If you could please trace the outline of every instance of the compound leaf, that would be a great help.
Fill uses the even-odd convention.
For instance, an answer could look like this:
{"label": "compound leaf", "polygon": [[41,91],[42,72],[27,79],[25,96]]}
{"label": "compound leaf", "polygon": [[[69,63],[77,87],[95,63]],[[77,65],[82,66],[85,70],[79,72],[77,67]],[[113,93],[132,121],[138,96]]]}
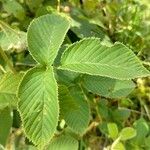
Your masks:
{"label": "compound leaf", "polygon": [[29,50],[34,58],[35,58],[35,60],[43,65],[51,65],[53,62],[57,54],[58,50],[62,43],[64,39],[65,35],[69,28],[69,21],[62,15],[55,14],[49,15],[50,14],[46,15],[45,15],[33,20],[28,29],[27,35],[27,39]]}
{"label": "compound leaf", "polygon": [[112,78],[125,80],[126,79],[131,79],[140,77],[144,77],[150,75],[149,71],[144,68],[136,56],[132,51],[122,44],[121,43],[117,43],[115,44],[111,47],[106,46],[101,44],[100,39],[90,38],[79,41],[66,49],[62,56],[61,60],[61,64],[62,64],[59,68],[61,69],[68,70],[76,72],[88,74],[92,75],[96,75],[108,77]]}
{"label": "compound leaf", "polygon": [[54,134],[58,121],[59,108],[58,103],[58,96],[57,85],[54,76],[52,68],[43,68],[37,67],[28,71],[24,77],[19,88],[18,94],[19,100],[18,106],[22,121],[24,130],[28,138],[36,145],[41,149],[50,140]]}

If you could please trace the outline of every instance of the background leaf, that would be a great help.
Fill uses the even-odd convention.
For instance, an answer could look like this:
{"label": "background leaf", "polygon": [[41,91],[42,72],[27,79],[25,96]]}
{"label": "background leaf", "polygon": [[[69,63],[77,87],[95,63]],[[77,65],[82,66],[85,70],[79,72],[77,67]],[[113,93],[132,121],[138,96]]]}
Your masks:
{"label": "background leaf", "polygon": [[34,68],[29,71],[26,74],[23,79],[19,88],[19,90],[18,95],[20,100],[18,106],[22,121],[25,132],[28,138],[33,141],[34,144],[41,148],[51,139],[55,132],[58,120],[59,108],[58,104],[58,100],[57,85],[54,77],[52,68],[44,69],[46,68]]}
{"label": "background leaf", "polygon": [[123,80],[125,81],[115,79],[111,79],[111,78],[95,76],[86,75],[85,74],[84,79],[82,83],[85,88],[89,91],[95,94],[106,97],[113,98],[118,98],[125,97],[135,88],[135,84],[132,81],[128,80]]}
{"label": "background leaf", "polygon": [[4,74],[2,78],[0,80],[0,109],[1,109],[7,106],[12,106],[16,107],[18,99],[17,99],[16,95],[18,87],[23,75],[23,73],[20,73],[14,74],[10,72],[9,72],[5,74]]}
{"label": "background leaf", "polygon": [[78,141],[72,137],[68,135],[61,135],[57,137],[56,137],[53,139],[52,140],[49,145],[47,149],[48,150],[71,150],[69,149],[74,150],[78,150]]}
{"label": "background leaf", "polygon": [[20,20],[24,20],[25,16],[25,11],[21,4],[19,3],[15,0],[7,0],[3,2],[3,6],[6,11],[10,14],[13,14],[16,18]]}
{"label": "background leaf", "polygon": [[5,147],[7,140],[8,137],[11,129],[12,123],[12,113],[10,109],[8,108],[4,108],[6,109],[0,110],[0,144],[4,146]]}
{"label": "background leaf", "polygon": [[60,111],[61,117],[65,120],[67,125],[74,131],[77,133],[82,134],[88,126],[90,117],[90,113],[89,106],[87,102],[87,100],[82,91],[80,87],[76,86],[73,86],[68,89],[64,86],[61,86],[59,89],[59,93],[60,107]]}
{"label": "background leaf", "polygon": [[120,133],[121,140],[125,141],[126,140],[130,139],[136,136],[136,130],[135,129],[130,127],[126,127],[125,129],[124,127]]}
{"label": "background leaf", "polygon": [[20,51],[24,50],[27,46],[26,41],[26,33],[21,31],[16,31],[18,30],[13,29],[5,23],[1,21],[0,22],[0,29],[1,27],[0,36],[0,45],[4,51],[15,49],[15,50]]}
{"label": "background leaf", "polygon": [[107,125],[110,138],[114,139],[113,140],[117,138],[118,136],[118,128],[116,124],[114,123],[108,123]]}

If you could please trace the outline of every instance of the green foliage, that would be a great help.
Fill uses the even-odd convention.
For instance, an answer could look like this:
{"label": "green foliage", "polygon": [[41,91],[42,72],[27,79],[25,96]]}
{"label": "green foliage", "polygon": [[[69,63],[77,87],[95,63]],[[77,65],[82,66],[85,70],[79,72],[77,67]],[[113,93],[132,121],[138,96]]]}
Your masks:
{"label": "green foliage", "polygon": [[7,142],[7,139],[11,130],[12,122],[12,113],[10,109],[6,108],[2,110],[0,110],[0,144],[4,146],[4,148]]}
{"label": "green foliage", "polygon": [[15,49],[19,51],[25,49],[26,47],[26,34],[24,32],[18,31],[15,30],[10,27],[5,23],[1,21],[0,22],[0,29],[1,27],[0,36],[0,44],[3,50],[7,50],[6,51],[11,49]]}
{"label": "green foliage", "polygon": [[[97,150],[101,149],[122,150],[142,149],[149,150],[150,134],[150,122],[149,101],[150,97],[149,78],[149,64],[150,56],[148,51],[150,47],[149,43],[150,35],[148,19],[150,15],[147,11],[150,7],[146,1],[140,2],[133,0],[117,1],[83,0],[85,1],[69,0],[56,1],[48,0],[35,0],[34,2],[30,0],[0,0],[0,35],[0,149],[14,149],[33,150],[37,149],[42,150],[46,149],[53,150],[75,150],[82,149]],[[144,18],[144,9],[147,14]]]}
{"label": "green foliage", "polygon": [[23,74],[21,73],[14,74],[10,72],[6,73],[2,76],[2,77],[0,81],[0,109],[5,108],[7,106],[11,107],[15,107],[16,108],[18,100],[16,94],[17,89],[20,82],[22,78]]}
{"label": "green foliage", "polygon": [[86,74],[102,76],[118,79],[124,80],[127,79],[132,79],[134,78],[148,76],[149,72],[144,68],[133,52],[122,44],[118,43],[115,44],[111,47],[105,46],[107,45],[102,45],[99,39],[93,39],[95,38],[91,39],[85,39],[70,46],[66,49],[62,56],[61,61],[61,65],[60,69],[68,70]]}
{"label": "green foliage", "polygon": [[57,137],[56,137],[52,140],[48,146],[48,148],[46,149],[51,150],[55,150],[59,149],[64,150],[70,150],[70,148],[73,150],[78,150],[78,141],[72,137],[68,135],[61,135]]}
{"label": "green foliage", "polygon": [[65,120],[69,127],[77,133],[80,134],[84,133],[86,129],[88,126],[90,118],[90,110],[88,103],[86,98],[85,100],[85,96],[84,93],[83,93],[81,88],[77,86],[73,87],[69,87],[67,90],[67,87],[61,86],[60,87],[59,91],[60,109],[60,114],[64,120]]}
{"label": "green foliage", "polygon": [[118,98],[127,96],[135,87],[134,83],[132,81],[128,80],[119,80],[106,77],[92,76],[86,75],[84,78],[83,85],[86,89],[95,94],[100,95],[105,97],[114,98]]}
{"label": "green foliage", "polygon": [[[52,68],[46,68],[48,69],[42,68],[38,68],[38,67],[30,70],[26,73],[19,87],[19,91],[18,94],[19,100],[18,107],[23,123],[23,125],[26,135],[40,148],[41,148],[51,139],[55,132],[58,120],[59,109],[58,102],[58,93],[56,81],[55,81]],[[54,88],[49,88],[51,87],[48,85],[50,85]]]}
{"label": "green foliage", "polygon": [[[66,33],[69,27],[69,23],[67,19],[66,19],[62,16],[54,14],[55,15],[47,15],[34,20],[30,25],[28,29],[27,38],[29,50],[37,62],[38,62],[43,65],[51,65],[53,62],[57,54],[58,50],[62,43],[64,39]],[[41,27],[43,28],[41,31]]]}

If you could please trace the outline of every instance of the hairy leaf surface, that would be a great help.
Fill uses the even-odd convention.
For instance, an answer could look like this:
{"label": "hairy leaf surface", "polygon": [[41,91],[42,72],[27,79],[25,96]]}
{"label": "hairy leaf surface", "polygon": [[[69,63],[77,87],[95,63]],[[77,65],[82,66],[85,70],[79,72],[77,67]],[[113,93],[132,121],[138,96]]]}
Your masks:
{"label": "hairy leaf surface", "polygon": [[58,120],[59,109],[58,102],[58,96],[57,85],[54,77],[52,68],[40,68],[36,67],[38,68],[34,68],[27,72],[23,79],[19,88],[18,97],[19,95],[19,102],[18,106],[19,110],[22,120],[24,129],[27,136],[30,140],[32,140],[35,145],[38,145],[39,148],[41,148],[51,139],[55,132]]}
{"label": "hairy leaf surface", "polygon": [[130,79],[140,77],[144,77],[150,75],[149,71],[144,68],[138,59],[133,52],[122,44],[121,43],[117,43],[112,46],[113,47],[108,47],[104,45],[102,45],[99,39],[89,38],[90,39],[85,39],[78,42],[69,47],[66,50],[63,54],[61,60],[61,64],[60,69],[68,70],[76,72],[84,73],[92,75],[96,75],[108,77],[118,79]]}
{"label": "hairy leaf surface", "polygon": [[51,14],[53,15],[45,15],[33,20],[28,29],[27,36],[27,38],[29,50],[36,61],[44,65],[51,65],[53,62],[57,54],[58,50],[62,43],[64,39],[65,35],[69,28],[69,22],[64,16],[56,14]]}

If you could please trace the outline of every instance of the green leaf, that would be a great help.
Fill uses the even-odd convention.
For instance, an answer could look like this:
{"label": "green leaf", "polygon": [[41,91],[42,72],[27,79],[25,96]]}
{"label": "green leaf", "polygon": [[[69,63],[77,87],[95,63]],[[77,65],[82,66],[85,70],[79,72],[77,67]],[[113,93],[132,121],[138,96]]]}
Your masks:
{"label": "green leaf", "polygon": [[61,84],[65,85],[70,86],[75,84],[75,80],[79,77],[79,73],[72,72],[64,70],[56,70],[57,75],[56,73],[57,82],[60,84]]}
{"label": "green leaf", "polygon": [[21,7],[23,6],[19,4],[21,3],[19,3],[15,0],[8,0],[3,3],[4,10],[8,12],[9,14],[13,14],[16,18],[20,20],[24,20],[25,16],[25,11],[23,7]]}
{"label": "green leaf", "polygon": [[115,143],[115,141],[112,146],[111,150],[126,150],[123,144],[124,143],[119,142]]}
{"label": "green leaf", "polygon": [[64,18],[64,15],[53,14],[49,15],[50,14],[46,15],[45,15],[33,20],[28,29],[27,36],[27,38],[29,50],[36,61],[44,65],[51,65],[53,62],[62,43],[69,28],[69,22],[65,16]]}
{"label": "green leaf", "polygon": [[45,144],[47,144],[54,134],[58,121],[59,108],[58,101],[58,93],[57,84],[54,77],[53,70],[52,68],[43,68],[37,67],[28,71],[24,77],[19,88],[18,95],[18,96],[20,100],[18,104],[18,106],[21,117],[23,123],[23,127],[26,135],[31,141],[41,149]]}
{"label": "green leaf", "polygon": [[120,136],[121,140],[125,141],[126,140],[130,139],[136,136],[136,130],[135,129],[130,127],[125,127],[127,128],[123,128],[120,133]]}
{"label": "green leaf", "polygon": [[0,22],[0,29],[1,27],[0,36],[0,45],[4,51],[11,50],[9,49],[14,49],[18,51],[22,51],[23,50],[27,47],[26,44],[27,46],[26,41],[26,33],[21,31],[18,31],[13,29],[5,23],[1,21]]}
{"label": "green leaf", "polygon": [[0,78],[0,109],[1,109],[7,106],[16,106],[17,104],[18,99],[17,99],[16,95],[18,87],[23,75],[23,73],[20,73],[14,74],[10,72],[9,72],[5,74],[4,74],[2,78],[1,80]]}
{"label": "green leaf", "polygon": [[89,22],[89,18],[83,17],[81,19],[81,14],[78,18],[78,16],[72,16],[71,25],[71,29],[79,38],[92,37],[99,37],[100,39],[109,41],[109,39],[105,32],[103,28],[99,27],[95,24]]}
{"label": "green leaf", "polygon": [[36,12],[38,9],[40,5],[41,7],[41,5],[44,0],[33,0],[35,1],[29,0],[27,0],[25,1],[29,8],[32,12]]}
{"label": "green leaf", "polygon": [[77,86],[71,87],[68,89],[64,86],[60,86],[59,91],[60,109],[60,113],[61,117],[65,120],[67,125],[74,131],[77,133],[81,134],[84,133],[84,132],[88,126],[90,118],[90,113],[89,106],[85,97],[80,87]]}
{"label": "green leaf", "polygon": [[108,77],[118,79],[123,79],[123,80],[127,79],[131,79],[140,77],[144,77],[150,75],[149,71],[144,68],[138,59],[132,51],[122,44],[121,43],[117,43],[112,46],[113,47],[108,47],[104,45],[102,45],[99,39],[91,38],[87,39],[85,39],[71,45],[63,54],[61,60],[61,64],[62,64],[59,68],[61,69],[68,70],[76,72],[88,74],[92,75],[96,75]]}
{"label": "green leaf", "polygon": [[105,97],[114,98],[119,98],[127,96],[135,87],[135,85],[132,81],[128,80],[123,80],[125,81],[114,79],[113,79],[106,77],[95,76],[85,75],[84,78],[83,82],[82,82],[84,87],[89,91],[95,94],[100,95]]}
{"label": "green leaf", "polygon": [[118,128],[116,124],[114,123],[109,123],[107,124],[109,135],[114,141],[118,136]]}
{"label": "green leaf", "polygon": [[149,130],[149,126],[148,123],[144,120],[146,119],[141,118],[140,119],[135,121],[133,125],[136,130],[137,134],[135,138],[133,139],[134,143],[138,144],[137,143],[140,145],[143,144],[143,138],[144,140],[147,135],[148,135],[150,128]]}
{"label": "green leaf", "polygon": [[68,135],[61,135],[57,137],[56,137],[53,139],[52,140],[47,149],[48,150],[71,150],[69,149],[74,150],[78,150],[78,141],[72,137]]}
{"label": "green leaf", "polygon": [[11,113],[10,109],[6,108],[2,110],[0,110],[0,144],[4,146],[5,147],[7,140],[8,137],[11,129],[12,123],[12,111]]}

